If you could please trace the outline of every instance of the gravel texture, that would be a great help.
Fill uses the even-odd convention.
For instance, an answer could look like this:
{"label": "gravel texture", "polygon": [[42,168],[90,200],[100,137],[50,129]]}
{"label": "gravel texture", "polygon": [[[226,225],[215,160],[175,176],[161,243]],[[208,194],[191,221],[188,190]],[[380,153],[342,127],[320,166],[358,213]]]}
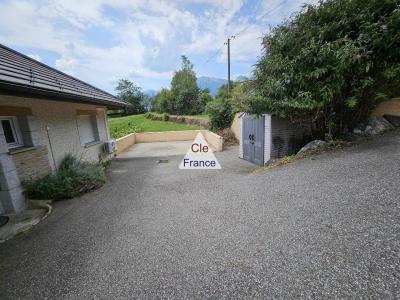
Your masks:
{"label": "gravel texture", "polygon": [[125,298],[394,298],[400,297],[400,131],[397,130],[355,146],[323,154],[262,172],[252,173],[255,167],[236,157],[236,148],[216,154],[223,169],[219,171],[177,170],[181,157],[169,158],[171,162],[159,164],[156,158],[131,159],[114,161],[109,171],[109,182],[99,190],[76,199],[55,203],[53,214],[30,231],[0,245],[0,294],[2,299],[28,298],[52,299]]}

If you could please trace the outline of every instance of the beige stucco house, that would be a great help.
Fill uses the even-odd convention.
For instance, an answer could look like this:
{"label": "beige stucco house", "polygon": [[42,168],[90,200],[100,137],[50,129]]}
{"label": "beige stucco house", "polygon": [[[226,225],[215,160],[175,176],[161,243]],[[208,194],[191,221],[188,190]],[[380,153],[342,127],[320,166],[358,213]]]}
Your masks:
{"label": "beige stucco house", "polygon": [[84,160],[93,161],[99,161],[109,159],[110,155],[105,146],[110,139],[106,112],[108,108],[116,109],[125,107],[126,103],[115,97],[90,85],[41,63],[4,46],[0,44],[0,214],[18,212],[24,208],[25,202],[21,182],[43,176],[55,170],[66,154],[71,154]]}

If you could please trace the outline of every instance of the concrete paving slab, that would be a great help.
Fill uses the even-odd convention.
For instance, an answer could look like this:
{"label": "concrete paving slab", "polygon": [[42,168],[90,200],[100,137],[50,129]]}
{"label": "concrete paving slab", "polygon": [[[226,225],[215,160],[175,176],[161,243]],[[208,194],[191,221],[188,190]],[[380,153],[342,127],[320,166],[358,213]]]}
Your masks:
{"label": "concrete paving slab", "polygon": [[117,158],[132,158],[155,157],[174,156],[186,154],[192,143],[192,141],[175,141],[173,142],[163,142],[143,143],[139,143],[134,145],[130,147],[125,151],[117,156]]}

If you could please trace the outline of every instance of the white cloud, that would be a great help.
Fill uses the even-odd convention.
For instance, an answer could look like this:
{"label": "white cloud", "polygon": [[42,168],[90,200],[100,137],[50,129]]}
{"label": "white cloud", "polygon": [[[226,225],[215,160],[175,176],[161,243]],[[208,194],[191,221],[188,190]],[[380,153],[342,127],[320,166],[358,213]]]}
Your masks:
{"label": "white cloud", "polygon": [[65,40],[77,38],[72,33],[60,28],[57,31],[52,25],[46,14],[43,14],[43,10],[38,5],[28,1],[9,1],[1,3],[0,16],[0,40],[12,45],[34,48],[52,50],[58,52],[62,52],[64,48],[63,44]]}
{"label": "white cloud", "polygon": [[71,57],[65,56],[63,55],[61,58],[56,60],[55,63],[56,68],[65,73],[72,75],[74,74],[75,67],[77,66],[78,62],[77,60]]}
{"label": "white cloud", "polygon": [[56,19],[61,18],[68,22],[73,26],[83,29],[93,25],[97,26],[101,26],[108,27],[113,25],[113,22],[108,18],[104,16],[101,9],[103,4],[107,3],[107,1],[97,1],[67,0],[54,0],[52,1],[47,1],[44,3],[46,6],[46,10],[51,18]]}
{"label": "white cloud", "polygon": [[317,4],[320,0],[288,0],[284,1],[280,0],[266,0],[262,1],[258,10],[260,12],[256,18],[259,22],[263,20],[271,24],[276,24],[282,22],[282,20],[290,18],[293,14],[299,11],[303,5],[308,4]]}
{"label": "white cloud", "polygon": [[193,42],[188,45],[188,51],[201,54],[218,51],[219,53],[215,59],[220,62],[226,59],[226,53],[227,49],[224,45],[228,37],[237,36],[232,41],[231,48],[232,60],[241,61],[253,59],[260,53],[261,43],[259,39],[262,35],[262,28],[256,24],[249,23],[247,17],[239,16],[240,11],[243,5],[243,1],[209,1],[214,5],[213,9],[207,11],[207,14],[200,18],[202,26],[201,30],[197,31]]}
{"label": "white cloud", "polygon": [[[135,79],[146,78],[155,82],[168,78],[179,64],[179,56],[184,52],[190,57],[194,55],[208,57],[213,53],[220,52],[211,60],[221,62],[226,59],[224,42],[228,36],[244,31],[233,40],[231,51],[233,61],[244,62],[252,60],[260,54],[261,42],[260,38],[267,28],[261,14],[272,7],[277,7],[268,20],[282,18],[287,12],[299,7],[301,2],[294,0],[288,0],[280,7],[281,0],[269,0],[255,3],[243,0],[181,0],[177,1],[157,0],[93,0],[89,1],[77,0],[3,0],[0,4],[0,41],[12,47],[47,50],[57,54],[58,58],[54,62],[56,68],[107,89],[115,78],[128,77]],[[192,5],[202,6],[204,10],[193,11],[187,8]],[[253,11],[253,20],[248,16],[249,11]],[[248,11],[243,13],[244,5]]]}
{"label": "white cloud", "polygon": [[35,60],[40,61],[41,61],[41,57],[39,55],[35,54],[28,54],[27,56]]}

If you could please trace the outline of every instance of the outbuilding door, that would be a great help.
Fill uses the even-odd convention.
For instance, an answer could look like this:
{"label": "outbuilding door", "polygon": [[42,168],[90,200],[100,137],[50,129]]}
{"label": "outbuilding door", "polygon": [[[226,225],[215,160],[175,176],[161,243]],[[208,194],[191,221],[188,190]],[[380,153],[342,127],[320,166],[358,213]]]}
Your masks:
{"label": "outbuilding door", "polygon": [[258,165],[264,165],[264,139],[265,121],[265,117],[261,116],[257,117],[253,115],[242,115],[243,120],[242,127],[243,157],[246,160]]}

